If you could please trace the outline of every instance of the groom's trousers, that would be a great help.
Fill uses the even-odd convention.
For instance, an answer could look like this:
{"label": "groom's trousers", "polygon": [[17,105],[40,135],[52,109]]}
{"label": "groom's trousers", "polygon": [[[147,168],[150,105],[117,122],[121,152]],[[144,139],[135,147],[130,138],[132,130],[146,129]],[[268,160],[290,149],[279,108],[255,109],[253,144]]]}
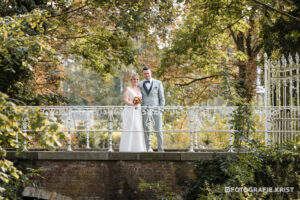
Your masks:
{"label": "groom's trousers", "polygon": [[[154,129],[156,134],[157,140],[158,151],[161,152],[165,151],[164,150],[163,144],[164,142],[162,130],[162,113],[157,113],[153,114],[154,125]],[[143,122],[145,137],[145,142],[147,150],[148,151],[150,147],[150,134],[149,128],[147,125],[147,115],[143,115]]]}

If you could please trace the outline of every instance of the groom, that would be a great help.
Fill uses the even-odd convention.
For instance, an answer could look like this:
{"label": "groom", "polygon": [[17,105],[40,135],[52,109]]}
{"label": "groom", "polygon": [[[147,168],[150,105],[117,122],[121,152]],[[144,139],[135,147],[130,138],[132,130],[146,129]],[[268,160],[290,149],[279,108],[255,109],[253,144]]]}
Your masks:
{"label": "groom", "polygon": [[[151,78],[151,71],[148,67],[144,67],[142,72],[145,79],[138,84],[139,89],[140,88],[142,95],[142,106],[162,106],[162,108],[165,104],[164,90],[163,89],[162,82],[158,80]],[[157,138],[158,146],[158,151],[160,152],[164,152],[163,145],[162,122],[162,115],[161,111],[153,112],[154,126]],[[150,147],[150,134],[149,129],[146,124],[147,116],[148,115],[143,114],[143,122],[145,137],[145,142],[147,150],[148,151],[153,151]]]}

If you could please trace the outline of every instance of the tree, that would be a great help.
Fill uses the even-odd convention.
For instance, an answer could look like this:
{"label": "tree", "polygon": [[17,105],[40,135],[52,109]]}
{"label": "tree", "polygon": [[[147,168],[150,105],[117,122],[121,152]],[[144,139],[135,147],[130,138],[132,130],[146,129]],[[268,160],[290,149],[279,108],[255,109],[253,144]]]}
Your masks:
{"label": "tree", "polygon": [[[43,34],[48,28],[44,27],[44,22],[49,15],[46,11],[34,10],[33,12],[20,16],[8,17],[1,18],[0,23],[0,34],[1,32],[0,41],[1,41],[0,48],[0,82],[1,80],[0,91],[8,94],[11,98],[23,101],[28,103],[32,101],[35,95],[31,92],[33,87],[29,87],[32,83],[35,74],[38,70],[36,66],[43,62],[55,62],[55,56],[53,56],[54,49],[48,45],[49,40]],[[17,103],[21,103],[18,100]]]}
{"label": "tree", "polygon": [[[231,76],[230,81],[234,86],[238,95],[243,98],[247,103],[251,101],[255,93],[255,88],[257,73],[257,56],[261,51],[263,47],[263,37],[261,29],[263,25],[277,18],[278,13],[271,9],[265,7],[255,1],[236,0],[226,1],[214,0],[216,1],[187,1],[184,8],[184,13],[182,17],[182,22],[179,29],[175,30],[170,42],[172,46],[165,48],[163,56],[161,74],[169,74],[174,71],[175,76],[171,77],[176,81],[180,80],[182,86],[189,86],[199,84],[200,81],[209,80],[211,81],[210,85],[220,83],[218,78],[222,77],[228,71]],[[284,4],[272,3],[275,10],[282,10],[281,12],[285,13],[295,7],[294,3],[284,1]]]}
{"label": "tree", "polygon": [[[300,52],[300,22],[288,17],[284,16],[280,16],[280,17],[276,19],[274,23],[264,23],[262,27],[263,39],[263,44],[265,52],[270,56],[274,56],[278,58],[283,55],[288,56],[289,54],[294,55]],[[296,0],[292,0],[296,8],[290,10],[288,13],[293,16],[299,16],[300,10],[300,2]]]}
{"label": "tree", "polygon": [[103,1],[91,0],[81,4],[82,9],[72,14],[72,19],[69,14],[62,14],[63,22],[68,25],[64,25],[64,30],[69,34],[64,34],[64,37],[59,37],[69,40],[68,45],[72,50],[67,50],[76,59],[81,60],[83,65],[92,68],[102,76],[109,78],[116,75],[120,72],[126,72],[129,67],[136,67],[140,65],[137,61],[138,52],[135,45],[148,38],[152,39],[156,37],[164,38],[170,24],[177,14],[172,1],[170,0],[158,2],[160,1],[137,0],[133,1]]}
{"label": "tree", "polygon": [[[9,56],[14,58],[17,53],[11,50],[17,49],[23,57],[14,63],[10,63],[10,71],[3,70],[4,74],[14,78],[6,83],[0,91],[8,93],[12,98],[36,105],[45,104],[55,104],[59,102],[55,97],[55,95],[59,97],[60,91],[60,81],[64,79],[60,72],[63,70],[62,63],[71,57],[75,59],[85,67],[93,68],[100,76],[110,79],[121,71],[126,71],[129,65],[137,65],[135,61],[136,52],[133,46],[133,39],[137,40],[143,35],[158,35],[163,38],[167,29],[166,28],[173,18],[175,11],[171,0],[161,2],[141,0],[133,1],[84,1],[78,0],[70,2],[68,1],[43,1],[35,0],[21,1],[16,0],[12,1],[2,1],[0,5],[1,13],[3,24],[5,19],[11,19],[8,16],[18,15],[12,19],[19,18],[20,23],[13,26],[18,30],[18,36],[21,40],[34,42],[38,44],[42,44],[52,50],[45,55],[44,48],[27,58],[27,50],[31,44],[27,43],[23,43],[23,49],[11,47],[11,49],[3,52],[3,57]],[[31,59],[35,61],[34,63],[30,62],[31,70],[23,70],[23,60],[29,63],[27,59]],[[13,35],[15,30],[11,29],[5,29],[9,36]],[[35,20],[34,22],[21,22],[23,20],[30,19],[31,14]],[[3,41],[9,43],[12,37],[5,37]],[[45,14],[37,16],[38,11]],[[6,65],[10,61],[5,61],[2,65]],[[28,92],[33,89],[32,93]],[[37,101],[37,97],[41,97]]]}
{"label": "tree", "polygon": [[[0,2],[0,15],[1,17],[18,15],[22,14],[26,14],[30,12],[35,9],[46,10],[53,13],[54,15],[54,10],[49,5],[53,4],[54,2],[50,0],[28,0],[24,1],[20,0],[4,0]],[[57,7],[59,7],[62,9],[66,9],[66,6],[65,1],[60,1],[60,3],[55,3]]]}

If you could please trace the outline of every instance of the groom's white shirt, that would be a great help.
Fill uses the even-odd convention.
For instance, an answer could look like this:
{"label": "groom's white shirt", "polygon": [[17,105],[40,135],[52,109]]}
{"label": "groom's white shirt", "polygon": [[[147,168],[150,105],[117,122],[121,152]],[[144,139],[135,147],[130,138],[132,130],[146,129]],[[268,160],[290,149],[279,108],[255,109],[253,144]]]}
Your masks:
{"label": "groom's white shirt", "polygon": [[[153,81],[152,77],[149,81],[151,82],[147,83],[149,82],[145,83],[145,84],[148,90],[149,90]],[[146,80],[145,79],[145,81],[146,81]]]}

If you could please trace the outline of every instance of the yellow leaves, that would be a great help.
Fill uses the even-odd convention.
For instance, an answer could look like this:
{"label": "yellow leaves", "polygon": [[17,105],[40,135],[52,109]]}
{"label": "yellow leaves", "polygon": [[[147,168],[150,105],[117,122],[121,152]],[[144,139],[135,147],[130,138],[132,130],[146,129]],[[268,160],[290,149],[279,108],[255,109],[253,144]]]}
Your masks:
{"label": "yellow leaves", "polygon": [[49,48],[50,52],[54,54],[55,53],[56,53],[55,49],[51,48]]}
{"label": "yellow leaves", "polygon": [[83,5],[86,5],[88,2],[88,0],[83,0],[81,1]]}
{"label": "yellow leaves", "polygon": [[14,167],[12,162],[7,160],[1,160],[0,163],[0,180],[1,180],[6,183],[10,183],[9,182],[10,177],[8,176],[12,176],[17,179],[19,178],[19,175],[17,173],[17,169]]}
{"label": "yellow leaves", "polygon": [[[3,173],[0,173],[0,178],[4,182],[8,184],[9,183],[9,179],[8,178],[3,177],[4,174]],[[1,177],[2,176],[2,177]]]}
{"label": "yellow leaves", "polygon": [[31,29],[32,27],[34,29],[37,25],[36,21],[35,23],[34,21],[31,25]]}
{"label": "yellow leaves", "polygon": [[11,173],[12,176],[17,179],[19,178],[19,176],[15,171]]}
{"label": "yellow leaves", "polygon": [[4,30],[2,33],[3,37],[6,38],[7,38],[8,34],[8,31]]}
{"label": "yellow leaves", "polygon": [[243,19],[240,19],[239,21],[234,24],[231,28],[234,33],[238,33],[240,32],[244,33],[250,28],[251,28],[247,20]]}
{"label": "yellow leaves", "polygon": [[23,37],[25,33],[23,31],[19,31],[19,36],[22,37]]}
{"label": "yellow leaves", "polygon": [[28,22],[32,22],[32,17],[27,17],[26,20]]}
{"label": "yellow leaves", "polygon": [[1,113],[0,114],[0,121],[4,122],[2,121],[8,121],[8,117],[5,115]]}
{"label": "yellow leaves", "polygon": [[112,78],[114,77],[110,74],[108,73],[106,73],[104,77],[105,81],[108,81]]}
{"label": "yellow leaves", "polygon": [[240,61],[247,61],[249,59],[248,55],[240,51],[237,51],[235,55],[234,54],[234,58],[235,58]]}

